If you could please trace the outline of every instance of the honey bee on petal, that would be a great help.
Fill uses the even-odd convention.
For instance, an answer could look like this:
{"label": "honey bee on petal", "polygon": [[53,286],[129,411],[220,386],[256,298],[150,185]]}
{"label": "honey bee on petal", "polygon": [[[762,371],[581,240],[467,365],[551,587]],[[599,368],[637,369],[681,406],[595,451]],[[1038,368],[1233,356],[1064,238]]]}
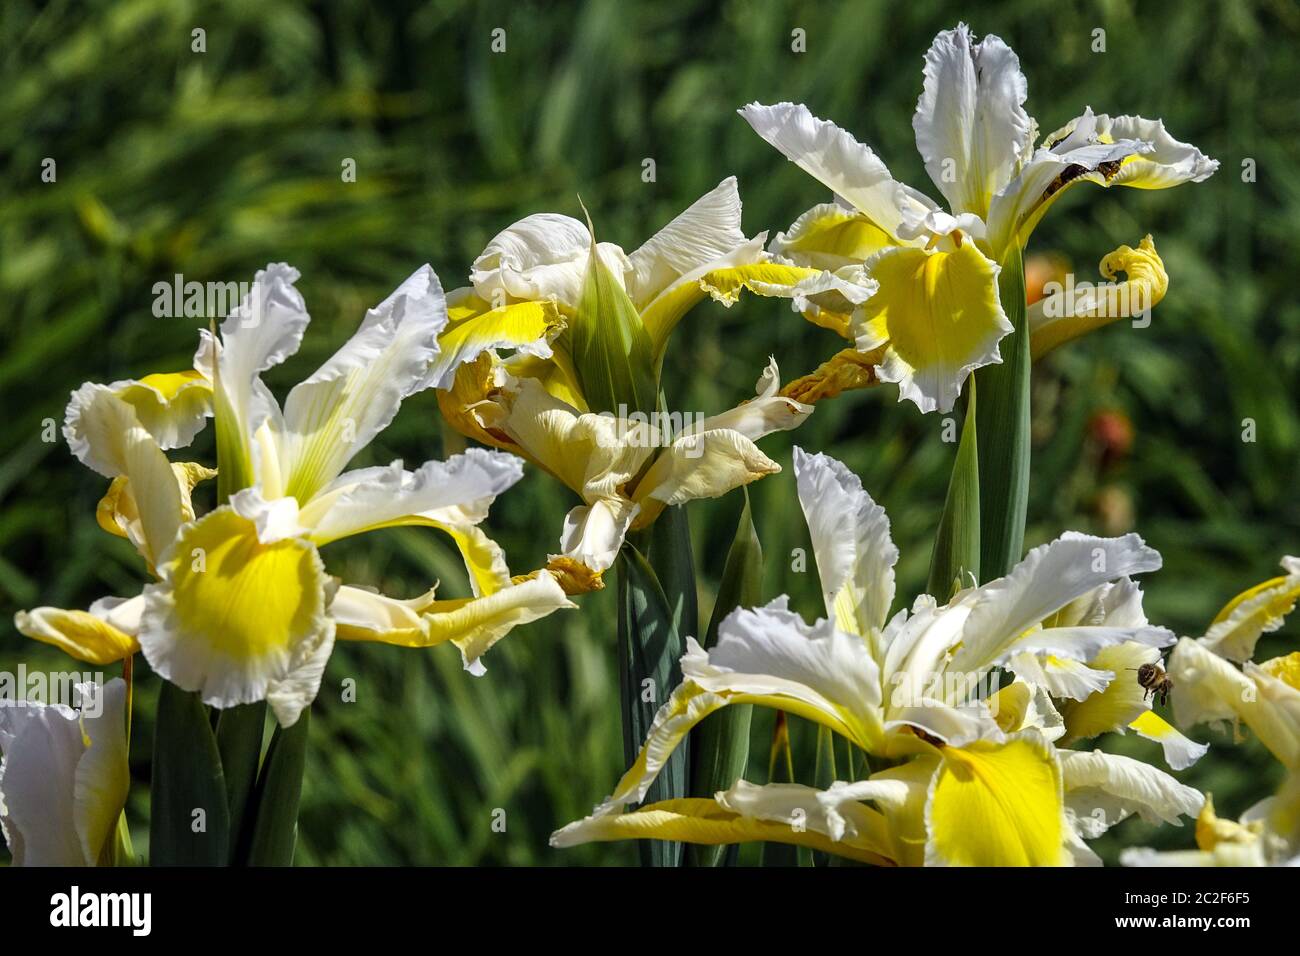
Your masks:
{"label": "honey bee on petal", "polygon": [[1146,663],[1135,669],[1128,669],[1137,671],[1137,681],[1145,690],[1144,701],[1149,697],[1153,697],[1159,700],[1162,705],[1167,704],[1168,698],[1174,687],[1174,683],[1158,663]]}

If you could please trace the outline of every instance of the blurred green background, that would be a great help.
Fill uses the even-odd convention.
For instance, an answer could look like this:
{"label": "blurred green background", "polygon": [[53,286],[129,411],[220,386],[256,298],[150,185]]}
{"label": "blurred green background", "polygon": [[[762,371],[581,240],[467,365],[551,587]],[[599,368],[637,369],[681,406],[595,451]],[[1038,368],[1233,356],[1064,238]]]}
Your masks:
{"label": "blurred green background", "polygon": [[[1030,251],[1063,257],[1086,280],[1104,253],[1153,232],[1172,281],[1147,330],[1120,324],[1064,348],[1035,368],[1035,455],[1029,545],[1071,529],[1113,533],[1135,528],[1165,556],[1164,570],[1143,580],[1151,619],[1196,636],[1226,599],[1273,573],[1280,555],[1300,551],[1297,455],[1300,444],[1299,178],[1300,10],[1294,2],[1062,4],[1053,0],[1010,0],[987,12],[970,3],[712,3],[337,3],[7,0],[0,16],[0,669],[75,665],[13,632],[12,612],[41,603],[81,609],[103,594],[137,594],[144,572],[128,544],[97,529],[93,509],[106,484],[40,434],[76,386],[187,366],[200,320],[154,318],[152,285],[159,280],[246,280],[269,260],[296,264],[313,322],[300,353],[268,378],[280,397],[338,346],[370,307],[427,260],[450,289],[462,284],[472,258],[498,230],[531,211],[577,213],[580,192],[603,238],[631,248],[729,173],[739,176],[747,232],[782,229],[826,193],[754,135],[734,110],[750,100],[803,102],[873,146],[898,178],[935,194],[915,150],[910,120],[920,88],[922,56],[935,33],[966,19],[977,34],[999,33],[1019,54],[1042,131],[1058,128],[1083,109],[1163,117],[1173,133],[1223,162],[1209,183],[1163,192],[1077,188],[1036,231]],[[486,678],[465,675],[456,651],[344,645],[334,654],[314,715],[298,857],[300,863],[572,864],[634,862],[631,844],[549,850],[546,836],[606,796],[622,769],[611,589],[513,635],[488,655]],[[922,588],[953,449],[940,440],[941,417],[920,415],[888,386],[826,402],[795,435],[772,436],[764,450],[788,467],[790,441],[843,458],[888,510],[901,552],[900,599]],[[789,379],[830,356],[839,342],[773,300],[747,299],[729,310],[706,302],[683,322],[667,359],[667,391],[676,408],[715,412],[746,396],[770,352]],[[404,528],[331,545],[324,554],[332,573],[409,597],[441,578],[446,595],[468,593],[453,551],[434,532]],[[809,618],[821,613],[815,574],[790,572],[790,549],[808,546],[788,470],[752,487],[769,597],[785,591]],[[496,505],[487,525],[519,572],[538,566],[555,546],[570,493],[534,470]],[[1263,748],[1223,740],[1182,780],[1214,792],[1220,811],[1233,816],[1271,791],[1280,773]],[[428,392],[414,398],[356,464],[436,458],[455,447]],[[741,503],[737,494],[690,506],[705,617]],[[141,679],[132,752],[131,822],[143,847],[155,678]],[[1111,860],[1123,844],[1191,845],[1192,832],[1128,821],[1096,846]],[[755,718],[753,779],[763,780],[772,718]],[[1158,762],[1157,747],[1129,736],[1105,743]],[[1295,623],[1260,646],[1265,656],[1295,647]],[[796,726],[798,759],[811,763],[812,736]],[[357,679],[358,701],[341,703],[340,682]],[[57,183],[40,182],[43,158],[57,160]],[[507,52],[491,53],[491,32],[505,28]],[[191,30],[206,30],[206,53],[191,52]],[[196,444],[196,457],[211,461],[211,429]],[[793,29],[806,30],[807,53],[791,52]],[[507,833],[492,832],[493,809],[507,811]],[[343,159],[356,160],[357,182],[341,182]],[[655,159],[657,182],[642,182],[642,159]],[[1242,442],[1243,419],[1256,422],[1256,441]],[[1242,182],[1244,159],[1254,160],[1257,182]],[[1091,51],[1095,29],[1105,30],[1106,52]]]}

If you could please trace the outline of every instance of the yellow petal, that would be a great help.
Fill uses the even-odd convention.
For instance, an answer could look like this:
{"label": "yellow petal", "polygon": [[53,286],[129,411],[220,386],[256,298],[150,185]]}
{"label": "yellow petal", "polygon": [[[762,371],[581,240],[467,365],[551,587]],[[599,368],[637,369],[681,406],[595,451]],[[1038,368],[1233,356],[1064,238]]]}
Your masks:
{"label": "yellow petal", "polygon": [[949,252],[906,248],[887,248],[868,261],[867,267],[879,284],[879,290],[864,306],[855,322],[858,349],[867,352],[887,343],[888,347],[878,370],[880,380],[899,383],[901,399],[913,400],[922,411],[950,411],[970,371],[999,360],[998,342],[1013,329],[1001,306],[997,286],[998,267],[968,240]]}
{"label": "yellow petal", "polygon": [[451,524],[431,521],[430,525],[443,531],[450,536],[460,552],[470,578],[471,586],[476,596],[489,595],[509,585],[510,575],[503,550],[480,528],[473,524]]}
{"label": "yellow petal", "polygon": [[928,827],[927,864],[986,866],[1055,866],[1065,862],[1061,771],[1048,745],[1035,734],[1013,737],[1001,744],[979,741],[962,748],[944,747],[943,760],[932,787],[927,813]]}
{"label": "yellow petal", "polygon": [[804,214],[792,225],[788,233],[779,233],[771,245],[771,251],[804,266],[833,270],[850,263],[863,261],[883,248],[900,244],[884,230],[872,222],[864,214],[835,203],[827,203],[815,207]]}
{"label": "yellow petal", "polygon": [[1166,761],[1174,770],[1182,770],[1192,765],[1208,751],[1208,746],[1194,742],[1181,733],[1152,710],[1145,710],[1127,726],[1141,736],[1161,744]]}
{"label": "yellow petal", "polygon": [[854,348],[844,349],[822,364],[813,372],[790,382],[781,390],[780,394],[809,405],[837,396],[845,391],[874,386],[880,382],[876,369],[883,358],[886,347],[882,346],[868,352],[861,352]]}
{"label": "yellow petal", "polygon": [[28,637],[54,646],[78,660],[100,666],[105,666],[127,658],[141,648],[134,634],[111,623],[107,614],[102,615],[78,610],[66,610],[50,607],[39,607],[28,611],[19,611],[14,618],[16,630]]}
{"label": "yellow petal", "polygon": [[284,726],[291,725],[315,695],[334,635],[334,625],[326,616],[327,580],[317,548],[301,538],[287,538],[266,544],[259,542],[256,525],[225,505],[184,528],[171,557],[159,566],[160,581],[145,589],[146,604],[139,637],[144,652],[154,670],[183,689],[200,692],[207,703],[222,708],[268,699]]}
{"label": "yellow petal", "polygon": [[882,741],[880,672],[861,638],[836,630],[826,620],[810,627],[789,610],[783,597],[759,609],[738,610],[721,623],[717,645],[706,653],[693,638],[687,637],[687,651],[682,660],[684,679],[658,711],[635,761],[595,813],[608,814],[643,799],[668,759],[692,728],[712,712],[733,704],[756,704],[790,713],[826,727],[867,751],[877,751]]}
{"label": "yellow petal", "polygon": [[139,525],[137,546],[151,564],[170,546],[183,519],[182,492],[177,476],[153,435],[142,426],[133,408],[115,395],[106,387],[88,383],[73,394],[66,415],[65,434],[76,456],[94,470],[109,478],[126,477],[131,483]]}
{"label": "yellow petal", "polygon": [[548,574],[544,572],[532,579],[518,584],[510,584],[487,596],[457,601],[435,602],[425,614],[431,643],[452,642],[460,649],[466,670],[479,676],[485,671],[480,658],[496,643],[515,627],[540,619],[559,609],[570,609],[578,607],[567,598],[562,587]]}
{"label": "yellow petal", "polygon": [[1293,653],[1268,660],[1259,665],[1260,670],[1291,688],[1300,691],[1300,652]]}
{"label": "yellow petal", "polygon": [[1094,737],[1107,732],[1122,729],[1150,709],[1149,692],[1138,683],[1136,670],[1145,664],[1160,662],[1159,650],[1134,642],[1125,642],[1101,649],[1088,664],[1092,669],[1111,672],[1114,676],[1103,690],[1089,695],[1081,701],[1063,700],[1060,711],[1065,721],[1067,742]]}
{"label": "yellow petal", "polygon": [[427,624],[422,615],[435,603],[435,589],[431,589],[424,594],[412,599],[396,599],[368,589],[343,585],[338,588],[330,605],[329,613],[336,623],[336,637],[340,640],[375,642],[414,647],[428,645]]}
{"label": "yellow petal", "polygon": [[658,839],[713,845],[758,841],[783,843],[812,849],[879,865],[889,865],[893,863],[858,839],[833,840],[828,836],[810,829],[798,830],[786,823],[756,819],[728,811],[712,799],[690,798],[663,801],[649,805],[631,813],[590,817],[570,825],[552,835],[551,846],[566,847],[589,842],[606,842],[631,839]]}
{"label": "yellow petal", "polygon": [[1217,615],[1202,641],[1205,647],[1230,660],[1241,662],[1253,657],[1256,642],[1262,634],[1275,631],[1281,627],[1287,615],[1293,611],[1300,596],[1300,573],[1293,573],[1266,581],[1237,595]]}
{"label": "yellow petal", "polygon": [[[707,295],[728,308],[746,291],[762,296],[797,299],[803,294],[814,296],[825,295],[838,304],[841,312],[851,311],[851,305],[841,293],[823,290],[823,281],[830,281],[829,273],[821,270],[772,261],[761,261],[726,266],[690,275],[668,288],[643,309],[641,316],[658,356],[662,356],[667,337],[686,312]],[[862,300],[869,293],[865,290],[856,293],[851,282],[839,283],[830,282]]]}
{"label": "yellow petal", "polygon": [[520,454],[520,448],[508,435],[484,422],[479,412],[485,403],[489,403],[500,387],[501,365],[491,353],[482,353],[473,361],[459,366],[455,371],[451,388],[436,390],[437,400],[443,419],[462,435],[488,445]]}
{"label": "yellow petal", "polygon": [[476,296],[471,295],[458,299],[454,307],[449,303],[450,322],[438,337],[439,352],[429,372],[435,388],[451,388],[456,369],[490,349],[522,349],[541,360],[550,359],[551,349],[548,341],[563,325],[563,321],[553,302],[545,301],[528,301],[512,303],[496,308]]}
{"label": "yellow petal", "polygon": [[164,449],[187,446],[212,413],[213,403],[212,381],[201,372],[191,369],[179,372],[150,374],[139,380],[123,383],[116,390],[117,396],[133,407],[141,424],[150,432]]}
{"label": "yellow petal", "polygon": [[1215,813],[1211,794],[1206,793],[1203,807],[1197,818],[1195,829],[1196,844],[1200,850],[1210,852],[1221,844],[1236,844],[1247,845],[1255,843],[1260,836],[1257,832],[1234,821],[1219,818]]}
{"label": "yellow petal", "polygon": [[514,627],[539,619],[558,609],[574,607],[553,577],[543,571],[516,583],[511,583],[487,596],[452,600],[436,600],[433,590],[412,600],[397,600],[375,592],[347,586],[340,587],[329,610],[337,625],[338,639],[374,642],[406,647],[431,647],[451,641],[461,650],[467,669],[476,674],[485,672],[479,658]]}
{"label": "yellow petal", "polygon": [[[1185,728],[1202,722],[1238,724],[1243,721],[1283,765],[1293,770],[1300,767],[1300,691],[1262,667],[1248,662],[1242,670],[1193,639],[1182,638],[1169,657],[1168,673],[1176,683],[1172,699],[1177,722]],[[1285,672],[1284,668],[1272,662],[1273,669]]]}
{"label": "yellow petal", "polygon": [[[1168,289],[1168,277],[1151,237],[1147,234],[1136,249],[1124,244],[1101,260],[1099,271],[1108,284],[1078,287],[1072,290],[1063,290],[1039,300],[1030,308],[1028,318],[1031,335],[1031,353],[1035,360],[1063,343],[1120,319],[1133,318],[1146,313],[1162,300]],[[1122,283],[1112,283],[1119,272],[1125,273],[1128,279]]]}
{"label": "yellow petal", "polygon": [[578,383],[572,360],[568,353],[568,344],[562,336],[553,343],[552,355],[546,359],[527,354],[517,354],[502,362],[502,367],[513,377],[536,379],[551,396],[581,412],[590,411]]}
{"label": "yellow petal", "polygon": [[[130,540],[137,550],[152,567],[155,558],[145,539],[138,505],[132,492],[129,478],[124,474],[113,479],[107,492],[97,505],[96,518],[100,527],[112,534]],[[216,471],[194,462],[171,463],[180,495],[181,521],[188,522],[195,518],[192,497],[193,488],[200,482],[216,477]]]}

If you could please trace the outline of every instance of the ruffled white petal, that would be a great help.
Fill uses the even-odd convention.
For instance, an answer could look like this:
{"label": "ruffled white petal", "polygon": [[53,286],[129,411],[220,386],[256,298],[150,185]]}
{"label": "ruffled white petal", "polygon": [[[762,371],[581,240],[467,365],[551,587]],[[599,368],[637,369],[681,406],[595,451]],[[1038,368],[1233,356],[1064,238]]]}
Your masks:
{"label": "ruffled white petal", "polygon": [[728,177],[694,203],[628,256],[631,271],[627,285],[629,296],[638,308],[645,306],[656,296],[681,277],[723,259],[746,242],[741,226],[741,206],[736,177]]}
{"label": "ruffled white petal", "polygon": [[828,615],[840,629],[861,635],[879,652],[879,638],[894,598],[895,586],[894,569],[899,553],[890,536],[889,520],[882,507],[875,503],[862,486],[861,480],[839,461],[824,454],[809,455],[797,446],[794,450],[794,467],[799,499],[809,531]]}
{"label": "ruffled white petal", "polygon": [[400,461],[384,467],[365,468],[344,473],[326,488],[301,512],[301,520],[309,527],[312,540],[321,545],[340,538],[378,528],[402,524],[463,525],[483,521],[493,500],[523,477],[523,462],[516,455],[474,448],[443,461],[427,461],[414,472],[404,470]]}
{"label": "ruffled white petal", "polygon": [[1180,816],[1196,817],[1205,801],[1202,793],[1179,782],[1159,769],[1132,758],[1096,751],[1089,752],[1060,750],[1059,757],[1063,771],[1066,805],[1075,815],[1084,836],[1091,840],[1135,812],[1147,823],[1165,823],[1180,827]]}
{"label": "ruffled white petal", "polygon": [[421,267],[378,306],[368,311],[358,331],[315,373],[291,391],[284,408],[284,440],[280,463],[286,492],[305,504],[338,475],[349,461],[391,422],[404,398],[429,385],[429,367],[438,353],[437,337],[448,321],[441,284],[428,265]]}
{"label": "ruffled white petal", "polygon": [[917,145],[932,181],[948,200],[954,212],[986,215],[990,198],[1006,186],[1017,171],[1020,156],[1029,144],[1032,124],[1023,106],[1027,93],[1027,82],[1020,70],[1018,57],[1000,38],[991,35],[976,44],[964,23],[937,35],[925,58],[924,85],[913,120]]}
{"label": "ruffled white petal", "polygon": [[892,178],[883,162],[867,147],[833,123],[818,119],[804,105],[785,102],[770,106],[752,103],[738,111],[762,138],[844,200],[863,213],[875,224],[891,236],[896,236],[907,210],[927,212],[933,205]]}
{"label": "ruffled white petal", "polygon": [[1012,653],[1025,650],[1048,651],[1071,657],[1085,656],[1107,643],[1123,639],[1167,643],[1170,636],[1160,628],[1130,633],[1124,628],[1046,628],[1026,634],[1070,602],[1117,578],[1160,569],[1160,556],[1135,534],[1114,538],[1100,538],[1069,531],[1051,543],[1035,548],[1006,576],[976,589],[970,597],[974,606],[964,630],[962,646],[955,656],[953,666],[964,671],[999,663]]}
{"label": "ruffled white petal", "polygon": [[[550,300],[569,313],[577,309],[593,240],[585,225],[572,217],[548,213],[539,213],[524,218],[501,232],[491,240],[473,264],[470,277],[477,294],[495,308],[514,300]],[[621,249],[610,243],[600,243],[597,250],[616,281],[623,283],[631,265]]]}

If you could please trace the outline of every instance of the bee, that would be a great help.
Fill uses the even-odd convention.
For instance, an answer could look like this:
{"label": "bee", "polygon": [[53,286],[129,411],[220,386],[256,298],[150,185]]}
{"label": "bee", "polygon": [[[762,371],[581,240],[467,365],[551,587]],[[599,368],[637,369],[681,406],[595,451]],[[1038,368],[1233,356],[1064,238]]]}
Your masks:
{"label": "bee", "polygon": [[1153,697],[1159,700],[1162,705],[1167,704],[1168,698],[1174,687],[1174,683],[1158,663],[1146,663],[1135,669],[1128,668],[1137,672],[1137,681],[1145,690],[1144,701],[1149,697]]}

